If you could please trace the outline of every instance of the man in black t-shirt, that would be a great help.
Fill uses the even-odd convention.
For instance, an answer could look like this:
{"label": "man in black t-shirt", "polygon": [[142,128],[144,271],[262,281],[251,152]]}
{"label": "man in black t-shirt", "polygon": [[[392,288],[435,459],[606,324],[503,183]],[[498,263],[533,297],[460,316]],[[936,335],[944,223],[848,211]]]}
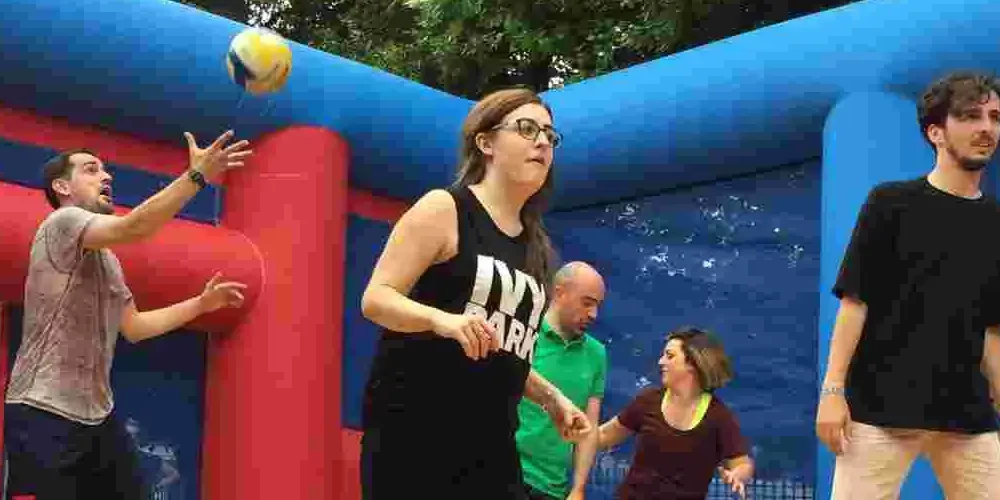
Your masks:
{"label": "man in black t-shirt", "polygon": [[919,103],[919,125],[936,152],[936,163],[927,176],[879,184],[870,191],[859,215],[832,291],[841,300],[831,339],[827,369],[820,394],[816,426],[819,439],[837,455],[831,498],[877,500],[898,498],[903,479],[917,456],[926,455],[948,499],[1000,499],[1000,444],[991,397],[1000,379],[1000,253],[1000,209],[995,199],[980,192],[981,174],[995,151],[1000,133],[1000,84],[992,77],[971,73],[954,73],[930,85]]}

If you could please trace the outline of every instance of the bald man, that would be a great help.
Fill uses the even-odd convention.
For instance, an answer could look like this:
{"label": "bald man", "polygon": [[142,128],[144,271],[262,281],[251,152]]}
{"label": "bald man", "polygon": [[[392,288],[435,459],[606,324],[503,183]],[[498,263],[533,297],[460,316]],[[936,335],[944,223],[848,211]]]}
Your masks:
{"label": "bald man", "polygon": [[[588,334],[587,330],[596,317],[605,295],[605,285],[602,277],[594,268],[584,262],[571,262],[562,267],[554,276],[549,307],[543,319],[535,346],[533,369],[559,388],[578,408],[585,408],[590,422],[599,422],[600,405],[604,393],[606,369],[606,353],[604,345]],[[518,408],[520,424],[516,437],[528,496],[530,500],[582,499],[585,487],[597,448],[597,431],[575,447],[562,439],[543,408],[524,398]],[[572,468],[572,485],[568,479]]]}

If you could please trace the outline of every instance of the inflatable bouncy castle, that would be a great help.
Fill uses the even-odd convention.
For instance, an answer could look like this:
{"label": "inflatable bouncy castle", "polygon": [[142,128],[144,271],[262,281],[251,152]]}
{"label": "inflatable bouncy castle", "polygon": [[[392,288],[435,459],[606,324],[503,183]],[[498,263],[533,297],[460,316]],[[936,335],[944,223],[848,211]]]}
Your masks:
{"label": "inflatable bouncy castle", "polygon": [[[176,334],[136,345],[121,344],[113,375],[119,410],[133,418],[152,473],[172,480],[177,494],[206,500],[359,498],[357,474],[360,397],[378,330],[360,316],[360,295],[392,223],[416,196],[452,181],[461,122],[472,102],[327,53],[292,43],[294,66],[284,90],[271,96],[249,96],[229,80],[223,59],[231,39],[246,26],[167,0],[7,0],[0,5],[0,263],[0,301],[4,301],[3,340],[11,356],[17,344],[29,244],[38,224],[50,210],[40,190],[40,166],[59,150],[84,146],[97,152],[111,167],[120,211],[136,205],[186,169],[187,153],[182,133],[189,130],[204,143],[230,127],[254,144],[253,162],[200,194],[155,238],[117,250],[140,309],[162,306],[196,294],[215,270],[250,285],[245,307],[207,315]],[[756,498],[828,498],[833,461],[812,433],[817,390],[837,303],[829,291],[857,212],[869,188],[880,181],[918,175],[931,167],[932,153],[917,129],[914,100],[931,80],[954,69],[1000,70],[1000,51],[990,33],[1000,26],[1000,10],[989,0],[868,0],[759,30],[544,93],[566,142],[555,154],[556,198],[547,222],[563,257],[592,261],[607,277],[609,294],[594,332],[608,347],[610,368],[604,414],[614,416],[639,388],[651,383],[663,333],[678,323],[703,323],[720,333],[736,363],[737,378],[725,395],[753,442],[759,469]],[[594,499],[619,478],[627,456],[602,454],[594,468]],[[928,466],[921,462],[910,475],[903,498],[941,498]]]}

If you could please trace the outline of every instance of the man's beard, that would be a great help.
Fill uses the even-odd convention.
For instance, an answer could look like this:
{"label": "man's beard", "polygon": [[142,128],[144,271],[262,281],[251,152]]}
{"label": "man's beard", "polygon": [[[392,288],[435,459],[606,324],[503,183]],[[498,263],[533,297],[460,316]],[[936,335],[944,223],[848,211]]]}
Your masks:
{"label": "man's beard", "polygon": [[983,159],[975,159],[962,156],[949,141],[947,147],[947,151],[952,156],[963,170],[971,172],[977,172],[984,169],[992,159],[992,155]]}
{"label": "man's beard", "polygon": [[985,160],[962,158],[964,159],[960,159],[959,164],[963,170],[971,172],[977,172],[982,170],[988,165],[989,159]]}

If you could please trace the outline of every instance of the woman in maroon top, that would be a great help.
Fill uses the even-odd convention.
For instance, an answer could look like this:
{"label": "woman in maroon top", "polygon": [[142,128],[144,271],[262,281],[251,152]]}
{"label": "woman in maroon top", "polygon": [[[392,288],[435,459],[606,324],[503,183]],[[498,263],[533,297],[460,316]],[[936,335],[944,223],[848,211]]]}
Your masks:
{"label": "woman in maroon top", "polygon": [[636,452],[626,478],[617,490],[616,499],[623,500],[655,499],[660,500],[702,500],[706,497],[709,485],[717,467],[723,480],[741,497],[745,497],[745,485],[753,473],[753,463],[748,454],[748,442],[741,433],[735,416],[713,392],[733,378],[730,362],[721,345],[711,334],[694,328],[683,328],[669,334],[663,353],[658,362],[663,386],[643,389],[620,414],[600,426],[600,449],[616,446],[633,434],[638,434]]}

